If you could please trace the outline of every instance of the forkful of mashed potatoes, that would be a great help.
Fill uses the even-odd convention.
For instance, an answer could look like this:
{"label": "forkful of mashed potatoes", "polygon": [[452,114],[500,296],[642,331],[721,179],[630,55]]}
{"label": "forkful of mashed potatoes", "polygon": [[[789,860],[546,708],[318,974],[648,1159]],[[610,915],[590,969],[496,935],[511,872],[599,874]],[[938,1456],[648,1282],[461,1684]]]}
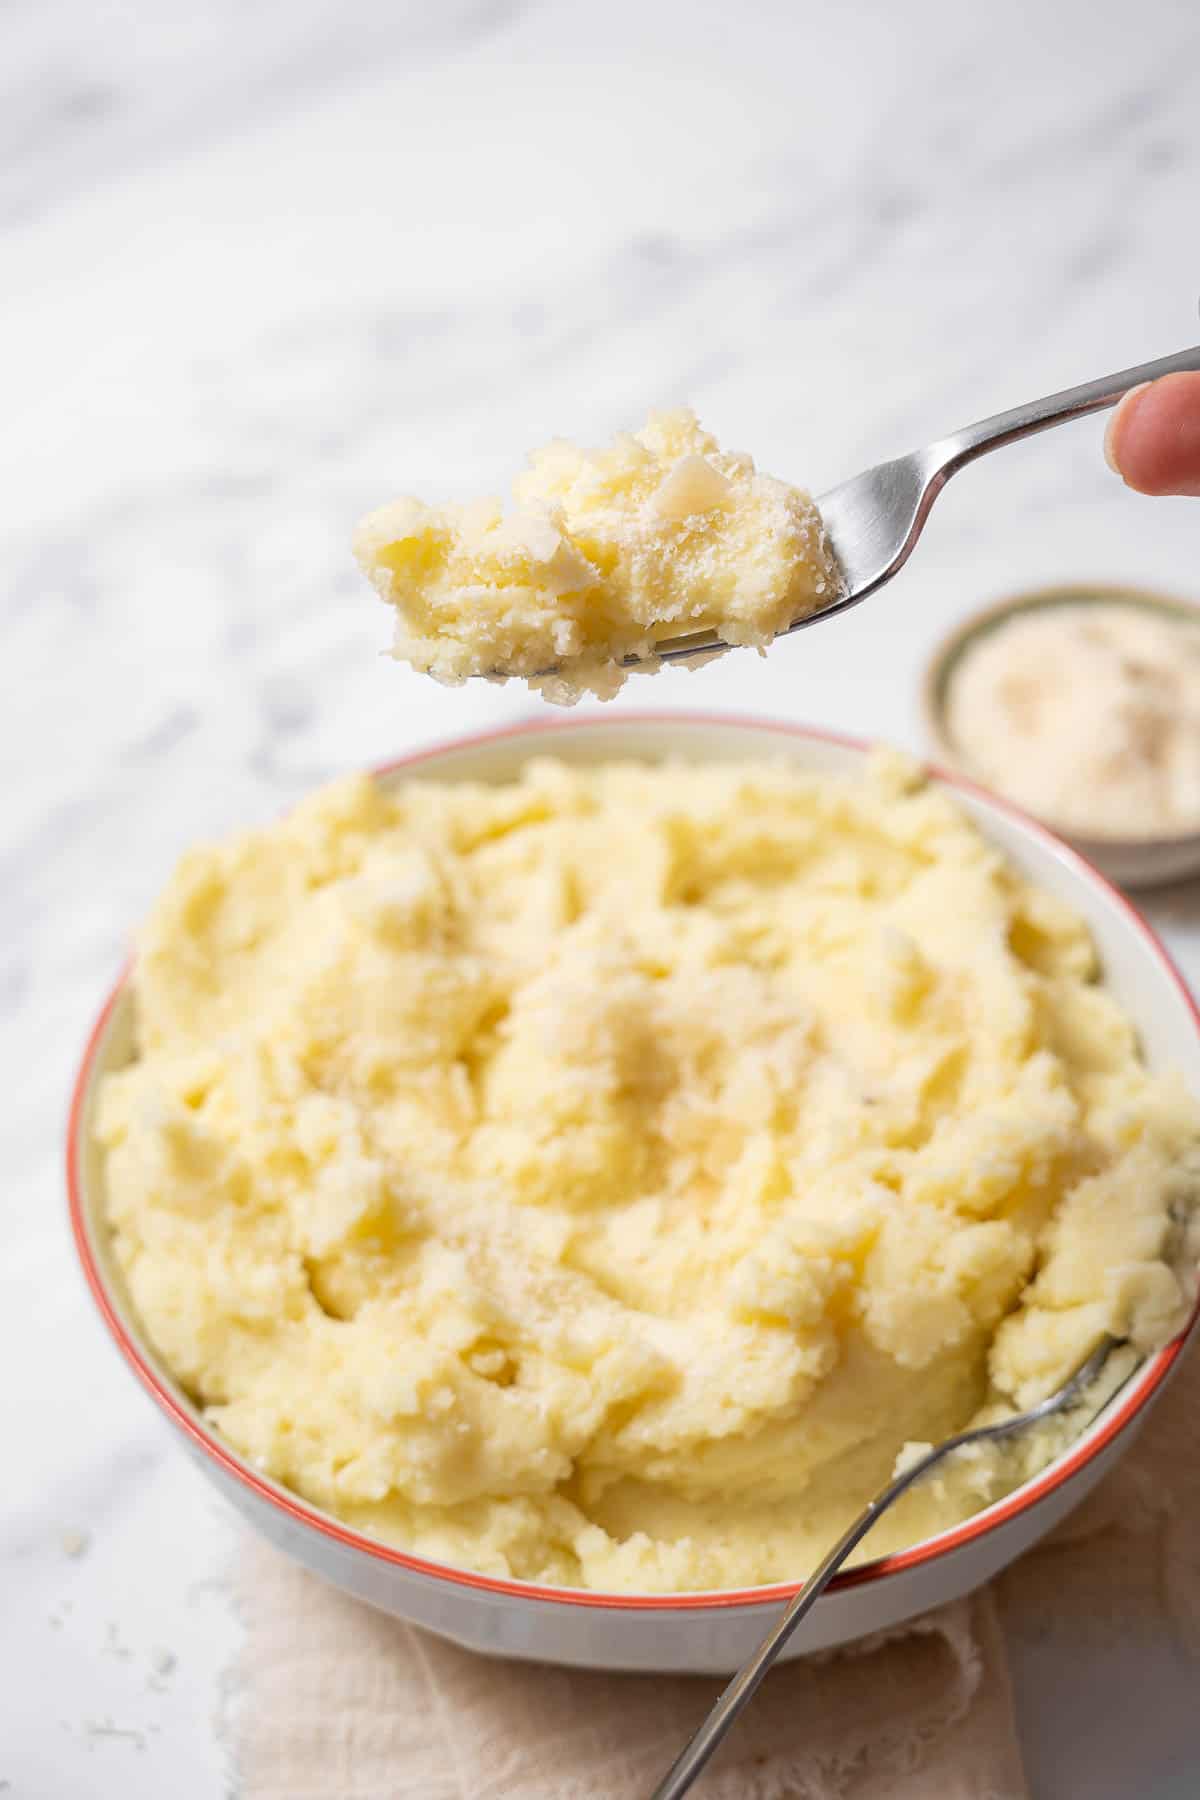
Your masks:
{"label": "forkful of mashed potatoes", "polygon": [[764,650],[777,637],[843,611],[886,584],[909,559],[938,493],[956,470],[993,448],[1115,404],[1133,388],[1180,370],[1200,370],[1200,346],[1013,408],[854,477],[815,501],[805,491],[759,471],[748,455],[724,451],[688,408],[652,413],[643,428],[591,452],[560,440],[535,453],[515,485],[515,509],[491,499],[436,507],[408,497],[368,514],[354,535],[355,556],[383,599],[396,609],[394,656],[450,685],[474,676],[524,679],[557,704],[571,704],[585,694],[611,699],[632,669],[655,670],[671,660],[696,664],[737,645]]}

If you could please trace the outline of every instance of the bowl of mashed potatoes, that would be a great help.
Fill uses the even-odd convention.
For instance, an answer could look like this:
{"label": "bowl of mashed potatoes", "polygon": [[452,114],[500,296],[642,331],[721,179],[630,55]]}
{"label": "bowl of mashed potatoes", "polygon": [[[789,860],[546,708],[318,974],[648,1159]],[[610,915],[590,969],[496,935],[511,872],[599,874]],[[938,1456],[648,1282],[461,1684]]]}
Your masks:
{"label": "bowl of mashed potatoes", "polygon": [[1200,1029],[1194,1004],[1151,930],[1110,886],[1058,840],[968,784],[929,776],[906,757],[786,726],[707,717],[626,717],[520,728],[452,745],[318,791],[277,824],[190,852],[167,885],[86,1048],[71,1115],[68,1176],[76,1241],[98,1307],[127,1360],[208,1474],[252,1522],[316,1572],[380,1607],[485,1652],[608,1668],[721,1672],[741,1661],[776,1606],[912,1448],[1042,1396],[1110,1329],[1130,1338],[1119,1391],[1091,1420],[949,1468],[882,1521],[788,1647],[795,1655],[893,1624],[984,1581],[1078,1503],[1127,1445],[1191,1331],[1200,1163]]}

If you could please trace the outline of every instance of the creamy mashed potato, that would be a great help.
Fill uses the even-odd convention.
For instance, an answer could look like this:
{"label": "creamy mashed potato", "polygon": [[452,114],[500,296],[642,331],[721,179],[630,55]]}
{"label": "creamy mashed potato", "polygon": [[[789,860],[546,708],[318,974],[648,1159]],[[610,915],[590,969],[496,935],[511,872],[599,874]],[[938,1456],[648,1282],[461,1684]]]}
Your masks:
{"label": "creamy mashed potato", "polygon": [[726,643],[763,647],[791,623],[838,598],[843,585],[809,495],[758,471],[750,457],[722,451],[689,409],[652,413],[644,429],[591,452],[559,440],[536,454],[515,485],[516,509],[506,515],[499,500],[435,507],[404,497],[367,516],[354,536],[356,558],[382,597],[396,609],[394,655],[450,684],[475,676],[522,676],[552,700],[569,705],[586,691],[608,699],[624,682],[623,658],[636,657],[653,669],[655,647],[662,639],[712,628]]}
{"label": "creamy mashed potato", "polygon": [[[912,1443],[938,1439],[990,1408],[1030,1402],[1059,1381],[1107,1327],[1157,1345],[1182,1321],[1188,1297],[1172,1266],[1197,1182],[1198,1109],[1179,1081],[1146,1073],[1128,1020],[1098,982],[1094,950],[1081,920],[1015,874],[950,801],[899,759],[879,756],[864,782],[810,776],[781,765],[574,768],[540,759],[508,786],[345,780],[311,797],[280,824],[186,856],[147,924],[136,965],[137,1054],[104,1082],[96,1127],[105,1155],[107,1217],[132,1301],[152,1342],[222,1436],[257,1466],[348,1522],[417,1553],[501,1575],[622,1591],[738,1586],[803,1575]],[[889,1515],[862,1553],[897,1547],[969,1514],[1028,1469],[966,1459]]]}

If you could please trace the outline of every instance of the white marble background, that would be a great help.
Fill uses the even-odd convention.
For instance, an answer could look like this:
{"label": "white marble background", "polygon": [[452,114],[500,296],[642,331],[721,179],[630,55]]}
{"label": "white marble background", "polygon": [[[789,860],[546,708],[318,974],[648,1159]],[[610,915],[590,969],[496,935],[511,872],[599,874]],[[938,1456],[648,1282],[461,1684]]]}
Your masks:
{"label": "white marble background", "polygon": [[[404,487],[442,496],[505,482],[525,448],[558,431],[590,440],[637,421],[649,403],[688,399],[726,440],[815,489],[987,411],[1193,341],[1200,333],[1200,18],[1193,0],[1017,0],[1010,5],[615,0],[585,7],[540,0],[211,0],[210,5],[11,0],[0,12],[0,751],[0,964],[5,1142],[0,1300],[0,1791],[45,1800],[114,1795],[202,1800],[236,1791],[214,1723],[238,1635],[222,1573],[234,1532],[101,1337],[67,1247],[59,1157],[65,1098],[85,1030],[139,915],[187,842],[272,813],[312,781],[424,741],[539,709],[521,690],[442,691],[381,659],[388,621],[349,563],[346,538],[358,513]],[[1130,497],[1102,466],[1095,423],[998,454],[950,489],[909,572],[866,608],[754,658],[637,684],[618,703],[753,709],[919,742],[915,679],[933,639],[960,611],[1026,582],[1093,575],[1199,588],[1200,504]],[[1017,1645],[1020,1708],[1038,1800],[1195,1794],[1194,1677],[1171,1652]],[[1154,904],[1198,976],[1200,930],[1186,891]]]}

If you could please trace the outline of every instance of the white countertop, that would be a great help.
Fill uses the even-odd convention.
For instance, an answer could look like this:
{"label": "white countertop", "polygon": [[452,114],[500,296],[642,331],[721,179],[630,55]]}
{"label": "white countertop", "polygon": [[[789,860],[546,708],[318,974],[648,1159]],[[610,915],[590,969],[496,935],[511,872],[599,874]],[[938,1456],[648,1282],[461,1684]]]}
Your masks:
{"label": "white countertop", "polygon": [[[500,0],[285,0],[95,9],[77,0],[18,0],[0,20],[0,405],[0,600],[5,668],[0,964],[7,1105],[0,1341],[6,1455],[0,1493],[0,1791],[19,1797],[207,1800],[235,1791],[214,1723],[239,1634],[222,1576],[235,1530],[104,1341],[67,1245],[59,1155],[67,1091],[85,1032],[137,919],[187,842],[270,814],[315,780],[429,740],[542,710],[522,689],[440,690],[381,658],[388,621],[348,561],[347,533],[360,512],[407,487],[435,497],[497,487],[546,435],[599,439],[658,403],[689,399],[724,440],[815,489],[999,407],[1195,341],[1200,22],[1192,0],[972,6],[615,0],[602,8]],[[617,704],[762,711],[920,743],[915,681],[930,644],[965,609],[1023,584],[1092,575],[1197,590],[1200,503],[1131,497],[1104,468],[1093,422],[996,454],[952,485],[907,573],[865,608],[754,657],[632,684]],[[1031,1776],[1038,1800],[1194,1794],[1194,1677],[1168,1649],[1054,1651],[1017,1645],[1017,1687]],[[1200,887],[1153,904],[1184,964],[1200,978]]]}

